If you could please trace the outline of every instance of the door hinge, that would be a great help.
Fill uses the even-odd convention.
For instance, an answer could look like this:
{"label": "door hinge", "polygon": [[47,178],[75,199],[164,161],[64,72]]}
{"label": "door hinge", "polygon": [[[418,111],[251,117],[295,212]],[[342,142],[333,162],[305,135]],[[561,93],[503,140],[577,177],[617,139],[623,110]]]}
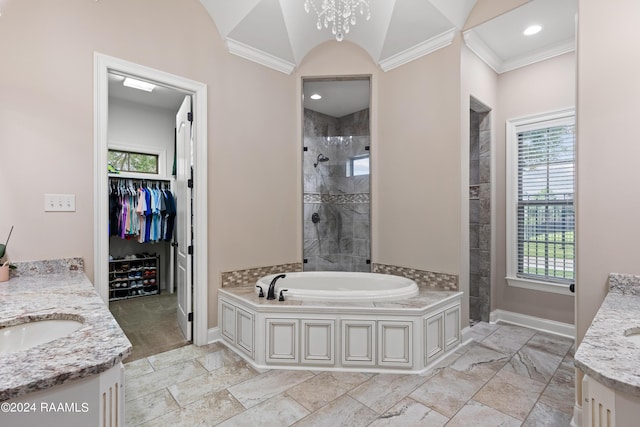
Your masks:
{"label": "door hinge", "polygon": [[303,151],[305,152],[308,151],[308,147],[304,146],[306,147],[303,147]]}
{"label": "door hinge", "polygon": [[187,118],[189,122],[193,122],[193,114],[192,112],[188,112],[187,114]]}
{"label": "door hinge", "polygon": [[187,180],[187,184],[188,188],[193,188],[193,185],[194,183],[192,178],[191,178]]}
{"label": "door hinge", "polygon": [[370,146],[365,146],[365,150],[368,151],[370,150]]}
{"label": "door hinge", "polygon": [[193,314],[192,312],[188,314],[188,321],[191,322],[193,321]]}
{"label": "door hinge", "polygon": [[192,245],[191,244],[188,248],[188,255],[193,255],[194,250]]}

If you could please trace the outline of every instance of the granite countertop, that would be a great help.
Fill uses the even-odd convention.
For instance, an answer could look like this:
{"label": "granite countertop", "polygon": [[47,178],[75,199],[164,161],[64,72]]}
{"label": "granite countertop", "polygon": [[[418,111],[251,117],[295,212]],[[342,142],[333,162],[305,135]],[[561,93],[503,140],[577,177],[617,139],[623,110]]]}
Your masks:
{"label": "granite countertop", "polygon": [[222,294],[238,298],[258,311],[269,311],[273,309],[286,307],[286,311],[303,311],[312,307],[321,307],[325,310],[332,308],[339,310],[347,308],[352,312],[377,310],[381,312],[392,314],[395,309],[404,313],[408,311],[422,312],[425,308],[441,303],[447,303],[463,293],[462,292],[452,291],[435,290],[419,285],[419,294],[409,298],[394,300],[372,301],[328,301],[300,300],[288,297],[284,302],[264,298],[259,298],[254,283],[246,286],[224,288],[218,291]]}
{"label": "granite countertop", "polygon": [[595,380],[609,388],[640,397],[640,346],[634,343],[625,336],[625,331],[635,328],[640,328],[640,276],[627,275],[612,273],[609,277],[610,290],[585,335],[575,355],[575,363],[578,368]]}
{"label": "granite countertop", "polygon": [[106,371],[127,357],[132,351],[131,344],[82,270],[61,268],[46,274],[34,267],[35,274],[22,274],[5,282],[0,282],[0,328],[22,323],[26,320],[65,319],[81,320],[84,324],[69,336],[25,350],[0,355],[0,401],[6,400]]}

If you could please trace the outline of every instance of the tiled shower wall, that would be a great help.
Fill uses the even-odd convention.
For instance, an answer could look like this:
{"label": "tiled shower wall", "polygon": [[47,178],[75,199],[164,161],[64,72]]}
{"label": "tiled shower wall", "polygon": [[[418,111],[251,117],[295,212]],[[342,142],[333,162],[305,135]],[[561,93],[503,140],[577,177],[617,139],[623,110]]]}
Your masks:
{"label": "tiled shower wall", "polygon": [[491,198],[490,165],[491,161],[490,138],[490,112],[479,112],[470,110],[470,162],[469,185],[469,200],[470,270],[470,319],[475,320],[489,321],[490,311],[491,218],[491,209],[490,202]]}
{"label": "tiled shower wall", "polygon": [[[303,171],[304,187],[304,215],[303,222],[305,271],[370,271],[370,266],[367,262],[370,258],[370,194],[369,175],[347,176],[347,164],[356,156],[368,155],[366,148],[370,145],[369,128],[369,110],[367,109],[339,118],[333,117],[305,109],[304,114],[304,146],[308,149],[304,153]],[[311,218],[316,212],[320,220],[315,224]],[[320,154],[330,160],[322,162],[317,162]]]}

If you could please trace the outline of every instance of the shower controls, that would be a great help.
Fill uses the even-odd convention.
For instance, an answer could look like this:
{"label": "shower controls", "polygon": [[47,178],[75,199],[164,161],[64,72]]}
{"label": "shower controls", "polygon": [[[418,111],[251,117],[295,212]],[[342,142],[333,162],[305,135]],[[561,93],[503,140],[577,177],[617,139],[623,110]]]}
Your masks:
{"label": "shower controls", "polygon": [[311,219],[314,224],[318,224],[316,223],[320,222],[320,216],[316,211],[314,214],[313,212]]}

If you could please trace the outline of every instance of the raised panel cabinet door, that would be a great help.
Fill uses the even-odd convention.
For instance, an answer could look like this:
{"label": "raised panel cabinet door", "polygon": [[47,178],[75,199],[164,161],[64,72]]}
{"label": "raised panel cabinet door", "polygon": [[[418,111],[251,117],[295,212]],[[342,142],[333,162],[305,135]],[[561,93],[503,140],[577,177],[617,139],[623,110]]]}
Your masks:
{"label": "raised panel cabinet door", "polygon": [[254,315],[240,308],[236,308],[236,322],[237,332],[236,341],[237,347],[243,351],[252,358],[254,357]]}
{"label": "raised panel cabinet door", "polygon": [[425,365],[436,359],[442,355],[444,351],[444,313],[441,312],[425,319],[424,321],[425,347]]}
{"label": "raised panel cabinet door", "polygon": [[335,365],[335,320],[331,319],[322,319],[318,320],[312,319],[301,319],[302,344],[301,351],[302,363],[306,364],[321,365]]}
{"label": "raised panel cabinet door", "polygon": [[266,334],[267,350],[266,359],[267,363],[299,363],[298,352],[298,320],[294,319],[278,319],[266,318]]}
{"label": "raised panel cabinet door", "polygon": [[220,311],[220,315],[221,333],[224,338],[230,341],[230,343],[235,344],[236,328],[235,307],[232,305],[222,301]]}
{"label": "raised panel cabinet door", "polygon": [[371,366],[376,364],[375,355],[376,344],[375,321],[357,320],[342,320],[341,326],[342,338],[342,347],[341,364],[346,365]]}
{"label": "raised panel cabinet door", "polygon": [[460,343],[461,339],[460,324],[460,306],[456,306],[446,310],[444,314],[445,347],[445,352],[456,346]]}
{"label": "raised panel cabinet door", "polygon": [[412,367],[413,339],[413,323],[404,321],[378,321],[378,348],[379,346],[378,361],[379,365],[405,367],[409,368]]}

